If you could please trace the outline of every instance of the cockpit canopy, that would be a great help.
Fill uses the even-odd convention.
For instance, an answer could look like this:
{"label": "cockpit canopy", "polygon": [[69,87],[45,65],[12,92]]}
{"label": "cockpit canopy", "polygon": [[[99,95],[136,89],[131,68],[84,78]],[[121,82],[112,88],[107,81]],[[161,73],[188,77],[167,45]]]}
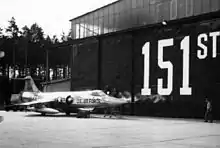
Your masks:
{"label": "cockpit canopy", "polygon": [[92,92],[91,95],[94,96],[98,96],[103,97],[101,96],[106,96],[106,94],[102,91],[100,90],[96,90]]}

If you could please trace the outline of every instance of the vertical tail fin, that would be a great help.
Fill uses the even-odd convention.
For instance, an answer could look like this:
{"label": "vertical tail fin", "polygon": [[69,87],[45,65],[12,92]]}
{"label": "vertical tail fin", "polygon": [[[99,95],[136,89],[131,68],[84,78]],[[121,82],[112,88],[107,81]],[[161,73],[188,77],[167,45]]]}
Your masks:
{"label": "vertical tail fin", "polygon": [[26,76],[25,79],[25,83],[24,90],[22,91],[35,92],[40,92],[40,91],[35,84],[34,81],[31,76]]}

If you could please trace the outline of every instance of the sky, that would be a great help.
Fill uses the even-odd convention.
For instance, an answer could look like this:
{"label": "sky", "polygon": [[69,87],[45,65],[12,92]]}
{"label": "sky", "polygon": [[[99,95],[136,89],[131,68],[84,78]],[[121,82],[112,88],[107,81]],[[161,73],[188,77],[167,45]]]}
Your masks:
{"label": "sky", "polygon": [[117,0],[1,0],[0,5],[0,28],[5,28],[9,25],[8,21],[13,17],[15,18],[17,24],[20,29],[26,25],[29,27],[36,22],[42,28],[45,34],[50,36],[57,35],[59,39],[63,31],[66,35],[71,28],[71,24],[69,20],[93,10]]}

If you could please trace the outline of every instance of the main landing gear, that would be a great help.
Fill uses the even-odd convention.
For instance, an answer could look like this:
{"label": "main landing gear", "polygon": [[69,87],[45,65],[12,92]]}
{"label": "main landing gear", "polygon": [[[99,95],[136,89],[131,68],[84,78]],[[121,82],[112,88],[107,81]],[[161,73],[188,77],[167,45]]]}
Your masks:
{"label": "main landing gear", "polygon": [[90,118],[90,111],[79,111],[77,114],[77,118]]}
{"label": "main landing gear", "polygon": [[112,108],[110,107],[104,110],[104,118],[108,116],[111,118],[112,118],[112,116],[113,116],[118,117],[116,116],[121,117],[121,116],[120,112],[121,113],[120,109],[117,110],[116,108]]}
{"label": "main landing gear", "polygon": [[46,116],[46,113],[41,113],[42,116]]}
{"label": "main landing gear", "polygon": [[66,115],[69,116],[70,116],[70,112],[66,112]]}

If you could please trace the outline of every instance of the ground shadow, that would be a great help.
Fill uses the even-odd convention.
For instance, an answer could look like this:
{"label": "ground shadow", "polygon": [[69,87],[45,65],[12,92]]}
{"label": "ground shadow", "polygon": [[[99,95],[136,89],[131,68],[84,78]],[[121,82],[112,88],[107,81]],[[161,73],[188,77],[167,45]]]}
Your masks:
{"label": "ground shadow", "polygon": [[[49,115],[44,115],[44,116],[40,114],[32,114],[34,113],[26,115],[24,116],[27,117],[32,117],[47,118],[45,117],[54,118],[61,118],[59,117],[64,118],[77,118],[77,114],[73,114],[75,113],[68,115],[62,114],[60,114],[56,115],[58,114],[53,115],[47,114]],[[112,116],[111,118],[108,116],[104,117],[104,115],[93,115],[93,113],[90,117],[90,118],[78,118],[81,119],[91,119],[91,118],[94,119],[105,119],[109,120],[107,119],[112,120],[139,120],[137,119],[131,118],[123,116]]]}
{"label": "ground shadow", "polygon": [[66,117],[76,117],[76,114],[67,115],[63,114],[56,115],[50,114],[46,115],[36,114],[31,113],[27,115],[24,116],[27,117],[43,117],[41,118],[48,117],[53,117],[57,118],[61,117],[65,118]]}

